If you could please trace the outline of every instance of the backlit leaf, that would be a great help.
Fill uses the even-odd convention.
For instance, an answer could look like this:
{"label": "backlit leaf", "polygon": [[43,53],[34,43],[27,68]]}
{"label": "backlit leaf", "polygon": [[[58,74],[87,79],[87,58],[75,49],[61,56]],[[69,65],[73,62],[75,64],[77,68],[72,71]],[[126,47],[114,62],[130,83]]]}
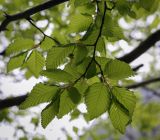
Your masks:
{"label": "backlit leaf", "polygon": [[129,111],[130,115],[132,115],[135,107],[136,102],[136,98],[134,94],[132,94],[134,93],[124,88],[114,87],[113,86],[112,92],[113,94],[120,103]]}
{"label": "backlit leaf", "polygon": [[80,6],[86,4],[90,2],[90,0],[75,0],[74,5],[75,3],[75,7],[78,6]]}
{"label": "backlit leaf", "polygon": [[35,50],[34,52],[33,50],[29,57],[27,61],[26,62],[27,66],[30,71],[30,73],[31,71],[33,75],[37,78],[42,70],[45,64],[45,60],[43,56],[37,51]]}
{"label": "backlit leaf", "polygon": [[131,76],[134,74],[131,68],[127,63],[117,60],[111,60],[110,62],[106,64],[105,74],[106,72],[108,77],[108,78],[116,80],[118,80],[130,77]]}
{"label": "backlit leaf", "polygon": [[70,21],[69,28],[68,32],[71,33],[77,32],[75,33],[81,32],[87,30],[90,25],[92,22],[92,17],[87,15],[78,14],[74,14],[71,18]]}
{"label": "backlit leaf", "polygon": [[74,55],[74,59],[73,60],[75,64],[76,65],[82,62],[86,57],[88,53],[88,51],[86,47],[84,46],[82,47],[76,47],[76,49]]}
{"label": "backlit leaf", "polygon": [[14,55],[19,53],[23,51],[29,50],[29,49],[33,48],[34,44],[34,41],[30,39],[18,38],[14,40],[9,46],[6,50],[6,55],[9,55],[14,54]]}
{"label": "backlit leaf", "polygon": [[49,78],[56,82],[69,82],[74,80],[74,77],[70,74],[63,70],[59,69],[54,69],[56,70],[46,70],[41,72],[42,75],[47,77],[48,78]]}
{"label": "backlit leaf", "polygon": [[86,90],[85,97],[85,102],[87,106],[88,114],[89,112],[90,119],[94,119],[94,118],[98,117],[107,111],[109,107],[110,103],[110,94],[108,88],[102,83],[96,83],[92,85],[91,85],[87,91]]}
{"label": "backlit leaf", "polygon": [[46,63],[47,63],[46,66],[47,69],[56,69],[59,65],[64,63],[65,58],[70,54],[73,49],[73,47],[55,47],[51,49],[48,53]]}
{"label": "backlit leaf", "polygon": [[59,88],[55,86],[51,86],[45,85],[41,83],[39,84],[38,84],[35,86],[33,88],[31,92],[26,99],[20,106],[20,109],[25,109],[30,107],[35,106],[42,103],[51,101],[57,94],[57,93],[59,89]]}
{"label": "backlit leaf", "polygon": [[126,126],[130,120],[129,116],[127,115],[125,111],[119,104],[114,101],[113,101],[110,108],[109,112],[110,118],[114,127],[114,128],[118,129],[121,133],[124,133],[126,128]]}
{"label": "backlit leaf", "polygon": [[40,46],[44,51],[51,49],[55,44],[55,42],[51,39],[46,37],[45,39]]}
{"label": "backlit leaf", "polygon": [[[76,90],[73,91],[72,89],[68,90],[64,90],[64,91],[65,92],[61,93],[60,100],[60,105],[59,112],[57,116],[59,117],[57,118],[62,118],[63,116],[67,114],[75,108],[77,103],[78,103],[79,99],[80,99],[80,95],[78,91]],[[76,98],[77,95],[77,100]]]}
{"label": "backlit leaf", "polygon": [[49,123],[53,120],[58,113],[59,109],[59,99],[55,99],[57,100],[53,101],[48,105],[46,105],[48,106],[44,108],[41,113],[41,123],[43,128],[46,128]]}
{"label": "backlit leaf", "polygon": [[26,53],[13,57],[11,57],[7,65],[7,72],[9,72],[13,70],[22,66],[24,62],[26,55]]}

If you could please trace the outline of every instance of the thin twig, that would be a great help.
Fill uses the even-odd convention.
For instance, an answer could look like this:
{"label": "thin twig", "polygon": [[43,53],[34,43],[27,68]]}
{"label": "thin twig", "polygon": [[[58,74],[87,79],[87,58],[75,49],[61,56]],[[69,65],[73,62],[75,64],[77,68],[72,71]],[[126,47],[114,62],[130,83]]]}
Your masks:
{"label": "thin twig", "polygon": [[0,26],[0,32],[3,31],[5,31],[7,28],[8,24],[12,23],[11,22],[19,20],[28,18],[35,14],[39,12],[50,8],[57,5],[68,1],[69,0],[50,0],[48,1],[43,3],[29,9],[27,9],[27,10],[16,14],[10,15],[6,13],[5,14],[5,18],[2,22]]}
{"label": "thin twig", "polygon": [[126,88],[131,89],[142,87],[146,85],[151,84],[156,82],[160,82],[160,77],[156,77],[158,78],[154,78],[144,81],[134,84],[126,86]]}
{"label": "thin twig", "polygon": [[33,23],[33,22],[31,18],[27,18],[28,22],[34,27],[42,33],[44,37],[43,38],[40,42],[39,45],[44,41],[46,37],[50,38],[51,39],[58,45],[60,45],[60,42],[54,38],[45,34],[42,29],[41,29]]}

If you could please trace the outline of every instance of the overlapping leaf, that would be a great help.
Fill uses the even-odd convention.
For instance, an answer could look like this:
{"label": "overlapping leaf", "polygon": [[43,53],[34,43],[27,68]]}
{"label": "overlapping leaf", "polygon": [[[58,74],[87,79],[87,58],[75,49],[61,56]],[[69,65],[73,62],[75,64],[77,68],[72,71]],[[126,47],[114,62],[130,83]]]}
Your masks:
{"label": "overlapping leaf", "polygon": [[55,42],[51,39],[46,37],[45,39],[40,46],[44,51],[51,49],[55,44]]}
{"label": "overlapping leaf", "polygon": [[73,47],[69,46],[71,47],[67,46],[69,47],[55,47],[51,49],[48,53],[46,61],[46,68],[49,69],[55,69],[61,64],[63,64],[65,59],[70,53],[73,49]]}
{"label": "overlapping leaf", "polygon": [[77,71],[77,67],[73,65],[70,64],[70,62],[67,66],[66,64],[64,71],[65,71],[71,75],[73,76],[71,77],[74,77],[76,79],[80,77],[81,75],[82,74]]}
{"label": "overlapping leaf", "polygon": [[75,86],[76,88],[83,97],[88,88],[88,84],[87,81],[83,80],[80,81],[75,84]]}
{"label": "overlapping leaf", "polygon": [[122,30],[119,26],[117,22],[118,21],[116,21],[112,18],[110,14],[107,13],[105,16],[105,19],[103,28],[102,33],[108,40],[112,41],[116,41],[124,38],[124,36]]}
{"label": "overlapping leaf", "polygon": [[56,70],[46,70],[41,72],[42,75],[47,77],[48,78],[49,78],[56,82],[70,82],[74,80],[74,77],[70,74],[63,70],[59,69],[54,69]]}
{"label": "overlapping leaf", "polygon": [[113,94],[119,102],[120,103],[128,110],[131,116],[132,116],[135,106],[136,102],[136,98],[134,94],[132,94],[134,93],[124,88],[114,87],[113,86],[112,92]]}
{"label": "overlapping leaf", "polygon": [[105,69],[106,65],[110,62],[111,59],[104,57],[96,57],[96,61],[100,64],[102,69],[104,72],[105,73],[106,73]]}
{"label": "overlapping leaf", "polygon": [[117,103],[114,101],[113,101],[110,108],[109,112],[110,118],[114,127],[120,131],[122,133],[124,133],[126,128],[126,126],[130,120],[130,118],[126,113],[124,109]]}
{"label": "overlapping leaf", "polygon": [[86,4],[90,2],[90,0],[76,0],[74,1],[75,7],[77,6],[80,6]]}
{"label": "overlapping leaf", "polygon": [[82,47],[76,47],[76,49],[74,53],[74,59],[73,60],[75,65],[77,65],[81,63],[86,57],[88,53],[88,51],[86,47],[84,46]]}
{"label": "overlapping leaf", "polygon": [[76,88],[72,88],[68,90],[64,90],[64,91],[65,92],[61,93],[60,102],[59,112],[57,116],[59,117],[57,118],[62,118],[63,116],[67,114],[74,109],[80,100],[81,99],[81,95],[80,94]]}

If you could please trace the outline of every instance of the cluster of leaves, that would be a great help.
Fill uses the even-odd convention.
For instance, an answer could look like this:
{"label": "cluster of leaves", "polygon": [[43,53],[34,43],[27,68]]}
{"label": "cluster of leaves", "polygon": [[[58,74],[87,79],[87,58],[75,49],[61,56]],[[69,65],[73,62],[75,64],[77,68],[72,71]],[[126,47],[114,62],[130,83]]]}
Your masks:
{"label": "cluster of leaves", "polygon": [[[106,52],[106,42],[114,42],[125,38],[119,25],[117,16],[123,15],[128,16],[131,18],[136,18],[137,16],[136,12],[139,7],[144,7],[141,9],[153,10],[148,7],[147,3],[142,0],[139,2],[132,2],[120,0],[116,1],[103,0],[99,1],[94,1],[88,0],[84,1],[78,0],[70,0],[68,16],[62,17],[69,21],[64,25],[60,25],[68,28],[59,33],[56,27],[53,33],[54,38],[46,36],[43,32],[44,37],[37,45],[32,39],[24,38],[16,38],[9,46],[6,51],[6,55],[11,57],[7,66],[7,71],[9,72],[17,68],[25,69],[26,78],[33,76],[37,77],[42,76],[47,77],[48,81],[44,83],[40,83],[34,86],[28,97],[20,106],[21,109],[25,109],[45,102],[49,102],[46,108],[43,109],[41,114],[42,118],[42,125],[44,128],[56,117],[60,119],[65,115],[75,110],[78,104],[82,103],[86,103],[89,119],[91,120],[98,117],[102,114],[108,111],[111,120],[114,127],[124,134],[126,125],[130,124],[132,120],[132,117],[136,101],[135,95],[130,91],[124,88],[120,87],[118,83],[119,81],[134,75],[134,73],[129,65],[116,59],[108,58]],[[68,35],[66,38],[63,34],[64,33]],[[155,7],[156,0],[153,3]]]}
{"label": "cluster of leaves", "polygon": [[[147,104],[140,102],[142,101],[137,101],[137,102],[133,118],[133,122],[132,123],[134,127],[133,128],[129,128],[125,135],[122,135],[115,130],[112,125],[109,119],[100,119],[97,124],[93,125],[90,129],[84,131],[86,132],[81,136],[80,135],[80,140],[91,139],[99,139],[97,140],[105,139],[109,140],[110,139],[117,139],[115,140],[122,139],[126,139],[130,137],[130,136],[134,139],[148,140],[152,139],[159,140],[160,136],[159,131],[160,128],[159,127],[160,123],[159,118],[159,114],[160,108],[159,101],[152,101]],[[79,133],[74,132],[77,134]]]}

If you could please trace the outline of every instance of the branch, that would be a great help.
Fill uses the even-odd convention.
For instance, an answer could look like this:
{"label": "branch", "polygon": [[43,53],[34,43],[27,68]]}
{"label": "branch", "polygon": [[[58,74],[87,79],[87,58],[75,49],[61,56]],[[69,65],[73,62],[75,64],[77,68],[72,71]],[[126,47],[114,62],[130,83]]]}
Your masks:
{"label": "branch", "polygon": [[0,56],[4,56],[6,52],[6,50],[2,50],[4,51],[0,52]]}
{"label": "branch", "polygon": [[138,66],[132,68],[132,70],[136,72],[137,71],[142,67],[145,65],[141,64],[140,65],[136,65]]}
{"label": "branch", "polygon": [[42,33],[44,37],[43,38],[40,42],[39,45],[41,45],[41,44],[45,39],[47,37],[54,41],[56,44],[60,45],[60,42],[58,41],[54,38],[45,34],[43,31],[44,30],[42,30],[34,24],[31,18],[29,18],[27,19],[30,24]]}
{"label": "branch", "polygon": [[160,97],[160,93],[154,90],[147,87],[143,87],[143,89],[150,92],[154,95]]}
{"label": "branch", "polygon": [[[22,19],[26,19],[35,14],[39,12],[52,7],[61,3],[68,1],[69,0],[51,0],[49,1],[44,3],[27,10],[23,12],[17,14],[11,15],[7,15],[6,13],[5,20],[1,23],[0,28],[0,32],[6,30],[6,28],[10,22],[11,22]],[[149,36],[147,39],[142,42],[141,42],[139,46],[129,53],[123,56],[118,59],[127,63],[129,63],[136,59],[137,58],[145,52],[151,47],[159,40],[160,40],[160,30],[157,31]],[[26,99],[27,95],[27,94],[25,95],[16,97],[8,98],[9,99],[0,100],[0,110],[1,110],[8,107],[16,106],[20,104]],[[156,78],[145,81],[135,84],[127,86],[126,88],[136,88],[144,86],[148,84],[149,84],[160,81],[160,77]],[[3,53],[2,54],[3,56]]]}
{"label": "branch", "polygon": [[154,78],[144,81],[131,85],[125,87],[131,89],[142,87],[149,84],[157,82],[160,82],[160,77],[156,78]]}
{"label": "branch", "polygon": [[134,50],[127,54],[119,58],[118,59],[127,63],[130,63],[136,59],[141,55],[144,53],[150,48],[158,41],[160,40],[160,30],[158,30],[152,34],[145,40],[140,43],[139,46],[134,49]]}
{"label": "branch", "polygon": [[28,18],[33,15],[39,12],[50,8],[57,5],[67,1],[69,0],[50,0],[46,2],[31,8],[27,10],[26,11],[11,15],[5,14],[5,17],[4,22],[3,20],[0,26],[0,32],[3,31],[5,31],[7,28],[8,24],[14,21],[21,20],[19,19],[24,19]]}
{"label": "branch", "polygon": [[[25,95],[14,97],[9,98],[2,100],[0,100],[0,110],[4,109],[9,107],[16,106],[20,105],[27,97],[28,96],[27,94]],[[138,83],[132,85],[126,86],[126,88],[131,89],[142,87],[143,87],[149,84],[153,83],[158,82],[160,81],[160,77],[156,78],[153,78],[149,80],[148,80]]]}
{"label": "branch", "polygon": [[9,107],[16,106],[20,105],[27,97],[27,94],[25,95],[14,97],[9,98],[2,100],[0,100],[0,110],[4,109]]}

